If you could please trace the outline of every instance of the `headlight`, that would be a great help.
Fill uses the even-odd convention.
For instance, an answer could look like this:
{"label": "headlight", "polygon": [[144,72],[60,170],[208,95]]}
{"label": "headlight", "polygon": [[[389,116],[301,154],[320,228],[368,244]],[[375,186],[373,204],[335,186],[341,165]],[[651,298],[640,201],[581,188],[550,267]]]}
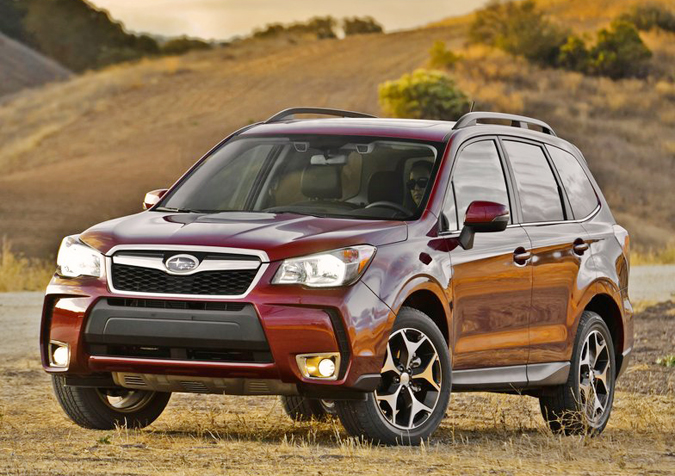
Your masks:
{"label": "headlight", "polygon": [[79,235],[72,235],[63,239],[57,258],[57,274],[64,277],[92,276],[97,277],[101,277],[102,259],[102,255],[79,240]]}
{"label": "headlight", "polygon": [[272,284],[300,284],[311,287],[332,287],[348,285],[353,283],[360,277],[375,253],[376,248],[368,245],[361,245],[299,258],[288,259],[283,262],[272,280]]}

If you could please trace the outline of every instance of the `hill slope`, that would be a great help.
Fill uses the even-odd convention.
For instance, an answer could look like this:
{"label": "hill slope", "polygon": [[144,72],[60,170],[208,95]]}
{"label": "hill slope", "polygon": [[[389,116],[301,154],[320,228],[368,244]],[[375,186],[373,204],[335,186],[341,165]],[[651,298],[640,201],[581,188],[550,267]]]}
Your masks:
{"label": "hill slope", "polygon": [[440,39],[466,56],[453,73],[462,87],[477,99],[480,108],[530,114],[548,121],[562,137],[572,140],[583,150],[617,217],[643,246],[660,246],[669,240],[675,230],[673,175],[675,168],[675,113],[675,86],[672,81],[675,52],[673,37],[651,33],[645,36],[662,68],[657,79],[616,81],[551,70],[542,70],[515,59],[481,48],[464,49],[467,23],[463,19],[451,25],[392,34],[297,43],[252,40],[218,50],[115,67],[16,96],[0,106],[0,218],[3,231],[18,249],[32,255],[53,255],[62,236],[79,231],[102,220],[138,211],[145,191],[169,185],[206,150],[229,132],[254,120],[261,120],[284,108],[301,105],[338,107],[378,114],[377,85],[426,64],[431,43]]}
{"label": "hill slope", "polygon": [[16,92],[22,89],[42,85],[49,82],[66,79],[71,76],[70,72],[56,62],[48,58],[12,39],[0,32],[0,96]]}

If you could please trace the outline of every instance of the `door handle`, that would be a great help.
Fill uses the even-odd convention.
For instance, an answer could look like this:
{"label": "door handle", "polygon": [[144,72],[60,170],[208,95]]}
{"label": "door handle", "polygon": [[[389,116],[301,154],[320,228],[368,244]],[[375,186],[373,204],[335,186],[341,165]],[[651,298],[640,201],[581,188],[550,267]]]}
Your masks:
{"label": "door handle", "polygon": [[585,251],[589,249],[589,245],[580,238],[577,238],[574,243],[573,245],[573,249],[574,253],[580,256],[584,254]]}
{"label": "door handle", "polygon": [[531,252],[530,252],[526,250],[522,247],[518,247],[514,252],[514,254],[513,259],[516,264],[521,265],[525,265],[527,262],[531,257]]}

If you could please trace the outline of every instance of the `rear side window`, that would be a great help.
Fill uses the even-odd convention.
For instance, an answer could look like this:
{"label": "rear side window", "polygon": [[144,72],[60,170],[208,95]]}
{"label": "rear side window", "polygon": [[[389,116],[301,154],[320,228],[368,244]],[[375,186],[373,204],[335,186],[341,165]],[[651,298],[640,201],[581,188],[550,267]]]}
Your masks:
{"label": "rear side window", "polygon": [[450,222],[450,229],[457,229],[457,224],[463,224],[467,208],[471,202],[479,200],[496,202],[509,207],[509,201],[504,173],[495,142],[491,140],[487,140],[469,144],[459,154],[450,187],[446,196],[445,212]]}
{"label": "rear side window", "polygon": [[528,223],[564,220],[564,215],[560,192],[556,179],[542,148],[536,145],[526,143],[506,140],[504,145],[514,172],[521,204],[524,222]]}
{"label": "rear side window", "polygon": [[598,198],[592,185],[586,173],[576,158],[571,154],[556,147],[547,145],[547,148],[567,193],[575,218],[580,219],[586,217],[598,207]]}

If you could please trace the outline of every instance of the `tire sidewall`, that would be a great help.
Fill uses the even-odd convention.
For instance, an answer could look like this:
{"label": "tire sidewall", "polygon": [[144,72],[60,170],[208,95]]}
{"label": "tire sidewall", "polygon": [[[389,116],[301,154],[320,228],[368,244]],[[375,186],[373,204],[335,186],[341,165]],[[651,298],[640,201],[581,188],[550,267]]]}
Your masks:
{"label": "tire sidewall", "polygon": [[388,422],[380,410],[373,391],[367,395],[367,403],[369,410],[377,416],[377,420],[381,433],[392,435],[391,442],[399,444],[410,444],[415,445],[433,433],[438,427],[444,418],[450,399],[452,383],[451,358],[447,342],[434,322],[426,315],[416,310],[403,308],[400,312],[392,329],[390,336],[402,329],[409,328],[421,331],[430,339],[438,354],[441,365],[442,382],[440,395],[432,414],[420,427],[412,430],[403,430],[394,426]]}
{"label": "tire sidewall", "polygon": [[600,421],[596,424],[592,424],[586,420],[584,414],[584,425],[588,427],[589,431],[593,433],[600,433],[604,429],[608,422],[612,409],[615,391],[616,361],[614,344],[609,330],[606,324],[598,314],[586,311],[585,315],[586,317],[580,324],[576,339],[573,358],[571,362],[570,377],[568,385],[571,389],[576,402],[580,402],[580,371],[579,364],[584,343],[591,332],[598,331],[602,334],[606,341],[610,358],[610,372],[608,377],[610,393],[605,411]]}

